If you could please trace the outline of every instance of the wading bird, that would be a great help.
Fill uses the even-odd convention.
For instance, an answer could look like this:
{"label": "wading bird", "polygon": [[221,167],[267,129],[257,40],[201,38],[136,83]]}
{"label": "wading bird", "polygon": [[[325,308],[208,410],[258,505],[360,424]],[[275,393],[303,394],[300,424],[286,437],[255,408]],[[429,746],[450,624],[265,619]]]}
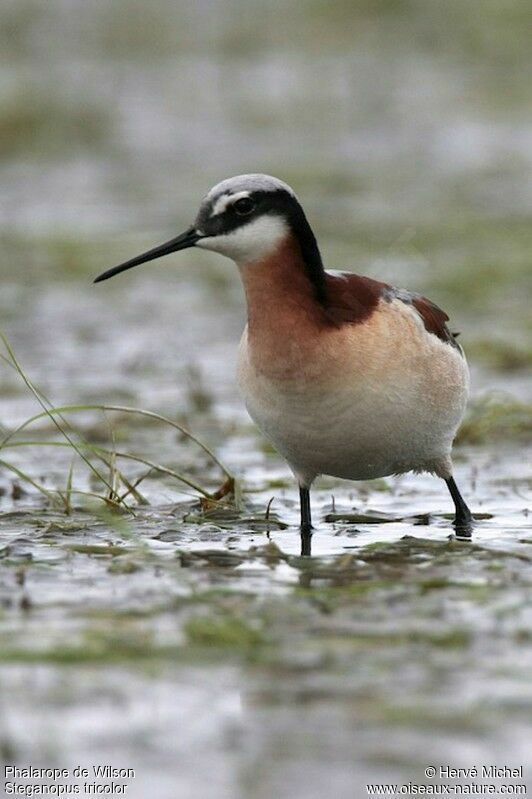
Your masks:
{"label": "wading bird", "polygon": [[467,402],[469,373],[462,349],[446,325],[448,316],[431,301],[419,295],[358,274],[325,271],[316,239],[295,193],[286,183],[267,175],[251,174],[226,179],[211,189],[201,203],[195,223],[181,235],[101,274],[95,282],[105,280],[137,265],[186,248],[197,247],[223,254],[237,263],[245,290],[248,320],[240,343],[238,379],[250,416],[287,461],[298,482],[300,495],[302,551],[309,554],[311,531],[310,486],[320,473],[360,481],[413,471],[434,473],[446,482],[455,506],[455,530],[463,537],[471,534],[471,514],[452,476],[451,446]]}

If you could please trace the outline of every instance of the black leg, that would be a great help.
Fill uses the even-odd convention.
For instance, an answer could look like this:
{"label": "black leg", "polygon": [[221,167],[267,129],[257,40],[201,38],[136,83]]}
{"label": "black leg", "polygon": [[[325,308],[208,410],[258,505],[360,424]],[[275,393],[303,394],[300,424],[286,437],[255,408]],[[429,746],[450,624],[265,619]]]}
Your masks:
{"label": "black leg", "polygon": [[470,537],[472,530],[472,515],[469,509],[461,495],[459,490],[453,477],[451,477],[445,480],[455,506],[455,514],[454,525],[457,535],[464,537]]}
{"label": "black leg", "polygon": [[310,492],[308,488],[299,486],[300,500],[301,522],[300,528],[301,534],[301,556],[307,556],[311,555],[311,548],[312,526],[311,517]]}

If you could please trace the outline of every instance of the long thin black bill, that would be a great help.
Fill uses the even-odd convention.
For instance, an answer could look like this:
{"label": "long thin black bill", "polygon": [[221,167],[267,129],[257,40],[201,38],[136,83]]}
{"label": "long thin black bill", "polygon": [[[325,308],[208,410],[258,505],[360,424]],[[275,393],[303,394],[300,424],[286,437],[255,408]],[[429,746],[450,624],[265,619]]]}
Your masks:
{"label": "long thin black bill", "polygon": [[192,226],[182,234],[171,240],[127,261],[106,271],[97,277],[93,282],[96,283],[106,280],[124,271],[141,264],[161,257],[177,251],[192,247],[201,237]]}

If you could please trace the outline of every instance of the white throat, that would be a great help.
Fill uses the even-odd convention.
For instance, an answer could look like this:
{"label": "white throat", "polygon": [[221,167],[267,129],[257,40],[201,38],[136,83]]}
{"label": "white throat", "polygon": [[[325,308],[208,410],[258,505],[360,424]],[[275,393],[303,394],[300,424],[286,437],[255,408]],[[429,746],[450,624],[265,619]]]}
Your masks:
{"label": "white throat", "polygon": [[196,246],[219,253],[232,259],[238,266],[260,260],[279,247],[280,243],[287,235],[289,231],[286,222],[278,215],[264,215],[227,234],[202,238],[197,242]]}

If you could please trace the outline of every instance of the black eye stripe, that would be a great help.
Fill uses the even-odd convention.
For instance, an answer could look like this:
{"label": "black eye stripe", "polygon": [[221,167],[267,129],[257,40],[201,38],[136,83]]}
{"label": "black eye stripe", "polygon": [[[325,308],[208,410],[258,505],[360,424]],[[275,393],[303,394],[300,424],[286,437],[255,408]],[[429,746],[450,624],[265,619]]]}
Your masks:
{"label": "black eye stripe", "polygon": [[[248,192],[247,196],[236,197],[226,193],[226,202],[219,204],[216,214],[213,213],[220,198],[218,196],[202,204],[195,221],[196,228],[203,231],[205,236],[217,236],[229,233],[260,215],[274,214],[283,217],[290,225],[295,213],[301,213],[296,209],[300,208],[296,199],[284,190],[272,191],[257,191]],[[242,200],[246,201],[246,213],[238,213],[234,206]],[[238,191],[246,192],[246,186],[238,187]],[[253,207],[249,206],[247,200],[251,200]]]}
{"label": "black eye stripe", "polygon": [[239,215],[246,215],[250,213],[254,210],[255,206],[255,202],[251,198],[247,197],[242,197],[234,202],[232,206],[235,212]]}

